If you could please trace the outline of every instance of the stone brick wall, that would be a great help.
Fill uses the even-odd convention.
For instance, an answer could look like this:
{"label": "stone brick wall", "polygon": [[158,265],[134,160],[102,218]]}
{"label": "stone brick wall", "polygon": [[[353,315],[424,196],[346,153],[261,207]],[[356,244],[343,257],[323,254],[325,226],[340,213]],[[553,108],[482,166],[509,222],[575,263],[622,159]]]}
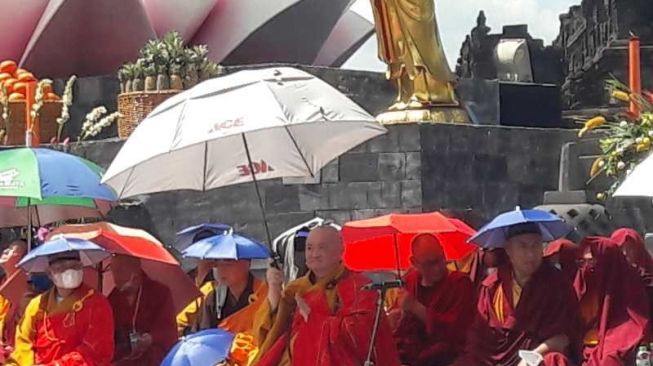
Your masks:
{"label": "stone brick wall", "polygon": [[[463,210],[471,208],[485,218],[520,204],[525,207],[541,204],[544,191],[557,189],[559,154],[563,142],[574,140],[574,132],[565,130],[441,125],[403,125],[390,127],[388,133],[356,148],[323,168],[319,184],[283,184],[281,180],[259,182],[273,235],[317,215],[342,222],[376,216],[392,212],[418,212],[439,209]],[[111,218],[118,223],[147,229],[166,242],[171,242],[176,230],[202,222],[218,221],[234,225],[236,229],[264,240],[265,234],[253,184],[246,184],[217,189],[207,192],[168,192],[139,197],[136,202],[126,203],[112,211]],[[116,139],[72,145],[70,151],[107,167],[123,143]]]}

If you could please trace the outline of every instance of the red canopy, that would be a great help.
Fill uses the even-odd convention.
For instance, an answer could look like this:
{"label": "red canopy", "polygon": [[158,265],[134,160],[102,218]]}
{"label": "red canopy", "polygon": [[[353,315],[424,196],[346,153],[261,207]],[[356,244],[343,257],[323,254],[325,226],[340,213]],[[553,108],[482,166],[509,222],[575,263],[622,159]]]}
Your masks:
{"label": "red canopy", "polygon": [[[201,294],[193,282],[180,267],[178,262],[164,247],[158,240],[144,230],[125,227],[105,222],[91,224],[75,225],[66,225],[56,228],[49,234],[48,238],[62,234],[67,237],[72,237],[89,240],[104,248],[113,254],[121,254],[133,256],[141,259],[142,268],[148,277],[165,285],[170,289],[173,298],[175,310],[179,312]],[[105,296],[109,294],[115,286],[110,271],[105,271],[103,277],[102,289]],[[87,271],[85,275],[85,283],[97,288],[98,281],[97,276]],[[101,267],[106,268],[110,264],[110,260],[106,260]]]}
{"label": "red canopy", "polygon": [[439,240],[442,245],[447,260],[457,260],[472,252],[476,247],[466,242],[476,232],[461,220],[448,218],[438,212],[420,214],[392,214],[371,219],[349,222],[344,225],[342,232],[345,243],[344,263],[350,269],[360,271],[372,271],[406,269],[410,267],[411,241],[417,234],[426,233],[434,234]]}

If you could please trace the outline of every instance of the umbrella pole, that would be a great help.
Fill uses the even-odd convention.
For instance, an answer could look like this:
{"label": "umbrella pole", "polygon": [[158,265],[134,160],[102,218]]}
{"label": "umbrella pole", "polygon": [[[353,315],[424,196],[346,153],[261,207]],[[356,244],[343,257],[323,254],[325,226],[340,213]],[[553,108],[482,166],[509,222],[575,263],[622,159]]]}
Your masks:
{"label": "umbrella pole", "polygon": [[[245,150],[247,159],[252,176],[252,179],[254,184],[257,197],[263,220],[264,224],[269,247],[272,248],[272,239],[267,219],[266,212],[258,184],[258,181],[256,177],[256,173],[253,166],[250,152],[246,137],[244,133],[241,134],[244,145]],[[273,253],[273,258],[276,262],[279,260],[278,255],[279,254]]]}
{"label": "umbrella pole", "polygon": [[27,223],[27,235],[26,233],[27,239],[27,246],[28,252],[30,252],[32,248],[32,220],[31,207],[29,198],[28,197],[27,208],[27,216],[28,214]]}

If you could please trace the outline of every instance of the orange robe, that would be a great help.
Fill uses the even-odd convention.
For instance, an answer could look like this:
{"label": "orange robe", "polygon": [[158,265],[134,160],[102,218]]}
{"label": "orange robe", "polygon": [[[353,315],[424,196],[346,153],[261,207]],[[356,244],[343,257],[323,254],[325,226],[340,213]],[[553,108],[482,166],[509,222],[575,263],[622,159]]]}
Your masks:
{"label": "orange robe", "polygon": [[[144,276],[139,299],[130,304],[124,294],[115,288],[108,297],[115,315],[115,330],[116,350],[114,360],[114,366],[138,366],[159,365],[168,352],[177,340],[176,324],[172,296],[169,289],[165,285]],[[152,344],[142,356],[136,359],[129,360],[125,359],[131,352],[131,347],[129,341],[129,334],[134,331],[139,334],[148,333],[152,338]]]}
{"label": "orange robe", "polygon": [[[335,365],[344,366],[362,365],[366,358],[374,319],[377,296],[377,292],[360,290],[369,280],[361,274],[347,271],[342,266],[334,274],[314,282],[310,273],[289,284],[285,289],[276,312],[272,313],[267,300],[259,310],[254,323],[254,335],[260,345],[259,358],[253,362],[257,366],[319,366]],[[399,362],[393,338],[385,317],[382,317],[373,357],[376,366],[397,366]],[[310,310],[307,315],[296,302],[295,296],[300,297]]]}
{"label": "orange robe", "polygon": [[207,281],[200,288],[201,296],[197,298],[187,305],[176,317],[178,336],[183,336],[189,328],[193,326],[198,320],[202,303],[215,289],[215,285],[213,281]]}
{"label": "orange robe", "polygon": [[250,334],[253,332],[254,320],[256,314],[261,305],[265,303],[267,299],[267,284],[263,281],[256,279],[254,283],[254,293],[250,296],[249,305],[221,321],[218,327],[233,333],[245,333]]}
{"label": "orange robe", "polygon": [[113,315],[107,299],[90,288],[83,285],[58,304],[55,294],[56,290],[52,289],[32,299],[26,309],[17,329],[14,351],[5,365],[18,366],[38,365],[59,366],[95,366],[110,365],[114,350],[113,331]]}

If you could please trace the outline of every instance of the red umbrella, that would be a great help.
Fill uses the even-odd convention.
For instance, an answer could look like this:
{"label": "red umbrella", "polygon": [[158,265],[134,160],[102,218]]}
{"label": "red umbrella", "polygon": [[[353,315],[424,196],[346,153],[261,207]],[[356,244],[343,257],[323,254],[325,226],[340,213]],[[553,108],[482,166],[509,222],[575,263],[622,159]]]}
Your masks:
{"label": "red umbrella", "polygon": [[410,267],[411,241],[417,235],[423,233],[434,234],[439,240],[444,250],[446,259],[450,261],[460,259],[475,250],[475,246],[466,242],[474,234],[474,230],[458,219],[450,219],[437,212],[422,214],[392,214],[371,219],[349,222],[344,225],[342,232],[345,243],[344,263],[350,269],[359,271],[404,270]]}
{"label": "red umbrella", "polygon": [[[66,225],[56,228],[50,233],[49,237],[61,234],[66,236],[90,240],[114,254],[130,255],[141,259],[142,268],[148,277],[165,285],[170,289],[173,298],[175,310],[178,312],[184,309],[188,304],[201,295],[191,278],[186,275],[179,265],[178,261],[170,254],[158,240],[144,230],[130,228],[104,222],[90,224],[76,225]],[[110,271],[103,271],[102,286],[103,293],[107,295],[112,291],[115,285]],[[85,279],[87,284],[97,288],[98,284],[97,275],[87,272]],[[111,261],[107,260],[102,264],[101,268],[106,268]]]}

